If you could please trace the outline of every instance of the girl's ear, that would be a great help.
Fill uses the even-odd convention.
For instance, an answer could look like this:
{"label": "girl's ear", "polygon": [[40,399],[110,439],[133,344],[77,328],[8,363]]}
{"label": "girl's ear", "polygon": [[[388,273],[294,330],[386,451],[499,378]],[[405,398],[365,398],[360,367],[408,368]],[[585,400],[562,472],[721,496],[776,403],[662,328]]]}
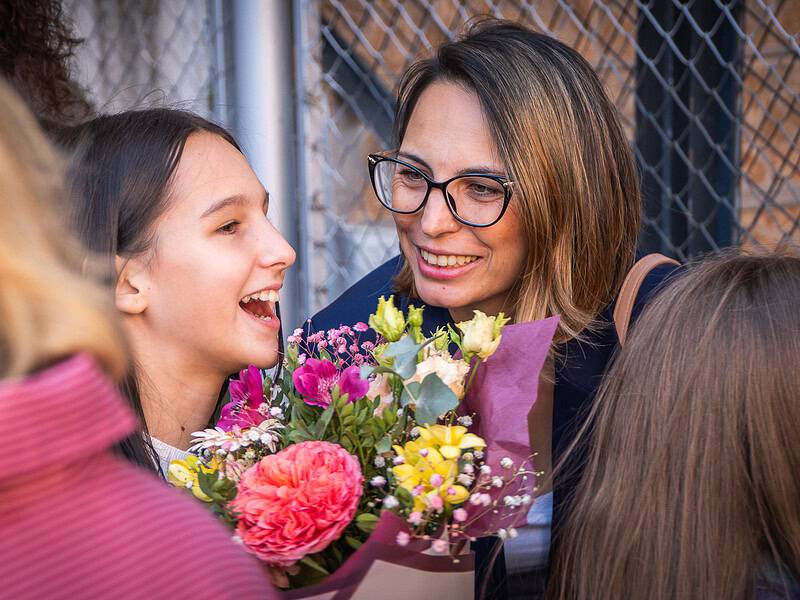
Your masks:
{"label": "girl's ear", "polygon": [[118,273],[115,291],[115,304],[117,309],[124,314],[132,315],[144,313],[148,305],[147,291],[149,282],[147,272],[142,261],[137,258],[127,258],[116,256],[115,261],[116,272]]}

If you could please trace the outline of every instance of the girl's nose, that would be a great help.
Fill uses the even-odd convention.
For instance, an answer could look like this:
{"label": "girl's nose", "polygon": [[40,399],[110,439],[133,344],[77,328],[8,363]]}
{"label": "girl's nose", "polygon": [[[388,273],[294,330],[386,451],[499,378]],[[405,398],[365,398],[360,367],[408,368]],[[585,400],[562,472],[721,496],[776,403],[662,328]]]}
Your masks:
{"label": "girl's nose", "polygon": [[294,249],[274,226],[270,222],[265,220],[266,228],[260,240],[260,251],[258,259],[259,266],[266,267],[276,267],[283,270],[291,266],[296,261],[296,253]]}
{"label": "girl's nose", "polygon": [[461,225],[453,216],[447,204],[442,190],[433,188],[430,192],[428,199],[422,211],[420,224],[423,232],[428,236],[433,237],[458,230]]}

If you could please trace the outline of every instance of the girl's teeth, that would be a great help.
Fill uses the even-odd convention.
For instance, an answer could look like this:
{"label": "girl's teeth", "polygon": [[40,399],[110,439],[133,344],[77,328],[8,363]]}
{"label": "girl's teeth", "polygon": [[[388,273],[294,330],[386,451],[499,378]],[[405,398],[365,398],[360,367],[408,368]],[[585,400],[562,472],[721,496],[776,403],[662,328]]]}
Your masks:
{"label": "girl's teeth", "polygon": [[429,264],[442,267],[449,266],[459,266],[470,263],[477,259],[477,256],[455,255],[436,255],[421,249],[420,250],[423,259]]}
{"label": "girl's teeth", "polygon": [[275,290],[265,290],[245,297],[241,300],[245,304],[255,300],[271,302],[278,302],[279,296],[278,292]]}

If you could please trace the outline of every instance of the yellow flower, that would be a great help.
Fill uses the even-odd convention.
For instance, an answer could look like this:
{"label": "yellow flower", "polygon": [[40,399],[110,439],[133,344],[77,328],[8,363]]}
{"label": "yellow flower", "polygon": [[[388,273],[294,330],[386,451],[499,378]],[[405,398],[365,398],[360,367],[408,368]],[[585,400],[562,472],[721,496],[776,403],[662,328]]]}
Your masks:
{"label": "yellow flower", "polygon": [[174,460],[170,463],[167,474],[167,479],[173,486],[186,488],[191,490],[194,496],[201,501],[208,502],[213,501],[200,488],[197,474],[201,471],[206,474],[211,474],[218,470],[219,462],[216,456],[209,465],[204,465],[195,455],[189,455],[184,459]]}
{"label": "yellow flower", "polygon": [[475,310],[473,319],[456,324],[462,332],[461,342],[463,355],[469,362],[475,355],[484,360],[495,352],[500,342],[502,328],[511,320],[501,312],[496,317],[487,315],[479,310]]}
{"label": "yellow flower", "polygon": [[382,295],[379,300],[379,302],[376,313],[369,316],[369,326],[373,328],[376,332],[389,342],[394,342],[399,340],[402,336],[405,330],[406,325],[405,318],[402,312],[394,306],[394,299],[391,295],[387,301]]}
{"label": "yellow flower", "polygon": [[455,483],[458,472],[458,460],[462,449],[485,447],[485,443],[481,438],[467,432],[466,427],[436,425],[427,427],[420,427],[420,439],[406,443],[403,447],[394,446],[395,453],[403,459],[403,463],[393,467],[393,473],[399,484],[414,495],[414,511],[423,511],[430,506],[436,508],[446,505],[456,505],[466,501],[469,495],[468,489]]}
{"label": "yellow flower", "polygon": [[432,425],[432,426],[419,427],[420,437],[427,445],[437,448],[444,458],[449,459],[458,459],[461,455],[461,451],[465,449],[480,449],[486,447],[486,442],[478,436],[468,432],[467,428],[459,425]]}

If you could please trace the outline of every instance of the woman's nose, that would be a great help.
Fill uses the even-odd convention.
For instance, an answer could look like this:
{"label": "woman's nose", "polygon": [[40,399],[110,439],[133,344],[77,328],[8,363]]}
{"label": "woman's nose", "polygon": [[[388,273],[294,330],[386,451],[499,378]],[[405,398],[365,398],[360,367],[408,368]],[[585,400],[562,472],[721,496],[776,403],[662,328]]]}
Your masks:
{"label": "woman's nose", "polygon": [[434,188],[430,191],[428,199],[422,211],[420,224],[423,232],[428,236],[433,237],[458,230],[461,225],[454,217],[449,208],[446,201],[442,190]]}
{"label": "woman's nose", "polygon": [[283,270],[291,266],[296,261],[296,253],[294,249],[277,229],[269,221],[265,221],[266,225],[264,232],[260,238],[259,251],[259,265],[263,267],[277,267]]}

